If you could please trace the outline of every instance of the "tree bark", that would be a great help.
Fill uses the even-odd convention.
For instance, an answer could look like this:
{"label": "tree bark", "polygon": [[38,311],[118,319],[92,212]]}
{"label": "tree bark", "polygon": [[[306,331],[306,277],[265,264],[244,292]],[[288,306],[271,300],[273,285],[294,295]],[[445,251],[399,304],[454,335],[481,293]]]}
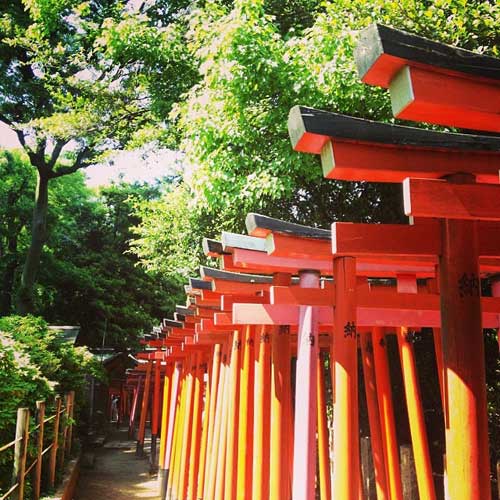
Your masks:
{"label": "tree bark", "polygon": [[47,217],[48,209],[48,184],[51,176],[38,167],[37,182],[31,234],[31,242],[23,269],[17,303],[17,310],[19,314],[24,315],[28,314],[34,310],[34,286],[43,248],[46,238]]}

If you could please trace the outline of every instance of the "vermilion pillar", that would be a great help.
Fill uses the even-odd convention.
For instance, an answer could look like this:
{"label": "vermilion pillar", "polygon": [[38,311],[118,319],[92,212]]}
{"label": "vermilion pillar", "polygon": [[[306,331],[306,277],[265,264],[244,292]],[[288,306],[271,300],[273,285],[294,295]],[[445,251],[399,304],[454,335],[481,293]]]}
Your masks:
{"label": "vermilion pillar", "polygon": [[153,406],[151,428],[151,464],[154,469],[157,465],[157,440],[159,427],[160,407],[161,381],[161,361],[157,360],[155,363],[154,384],[153,393]]}
{"label": "vermilion pillar", "polygon": [[[203,415],[202,432],[200,450],[200,454],[198,470],[196,494],[196,498],[199,499],[203,498],[203,492],[205,476],[205,468],[207,453],[209,419],[210,402],[212,398],[211,394],[210,379],[204,384],[204,394]],[[211,366],[210,362],[207,366]]]}
{"label": "vermilion pillar", "polygon": [[326,406],[326,396],[324,366],[324,357],[320,351],[317,361],[317,373],[316,373],[318,401],[318,453],[319,487],[321,500],[331,500],[331,488],[329,451],[329,437],[327,421]]}
{"label": "vermilion pillar", "polygon": [[[283,324],[282,326],[273,327],[271,343],[271,397],[270,476],[270,496],[274,499],[289,499],[290,495],[288,462],[283,457],[288,457],[292,450],[289,440],[288,424],[291,393],[291,375],[290,371],[291,359],[291,353],[289,327]],[[290,285],[291,275],[286,273],[276,273],[273,277],[273,285]]]}
{"label": "vermilion pillar", "polygon": [[399,455],[394,415],[388,361],[384,329],[374,326],[372,334],[373,344],[374,362],[376,377],[376,387],[384,450],[386,476],[391,500],[403,500],[401,477],[399,461]]}
{"label": "vermilion pillar", "polygon": [[[317,383],[316,376],[318,352],[318,324],[316,307],[310,306],[300,306],[298,339],[297,344],[297,353],[295,403],[294,452],[292,494],[294,500],[311,500],[315,498],[316,446],[317,416]],[[315,271],[300,271],[300,286],[304,288],[319,288],[319,273]]]}
{"label": "vermilion pillar", "polygon": [[334,391],[334,442],[333,446],[334,462],[334,471],[332,489],[332,495],[333,499],[358,500],[359,490],[359,430],[357,400],[357,342],[356,319],[356,260],[351,257],[334,257],[335,296],[334,331],[332,337],[332,354],[335,386]]}
{"label": "vermilion pillar", "polygon": [[193,417],[193,399],[195,372],[197,368],[196,363],[196,357],[193,353],[188,359],[187,364],[187,371],[185,380],[186,384],[186,391],[185,408],[183,414],[184,419],[181,423],[182,427],[182,446],[180,462],[179,481],[179,485],[177,494],[179,499],[185,499],[186,495],[188,475],[189,470],[188,465],[188,461],[191,444]]}
{"label": "vermilion pillar", "polygon": [[151,379],[152,365],[152,361],[149,361],[147,365],[144,388],[141,410],[137,443],[136,448],[136,453],[139,457],[143,454],[144,440],[145,436],[145,429],[148,410]]}
{"label": "vermilion pillar", "polygon": [[220,404],[220,388],[221,378],[222,344],[215,344],[214,349],[213,360],[210,381],[210,395],[209,418],[207,445],[205,464],[205,469],[203,490],[203,494],[202,498],[207,499],[208,497],[208,489],[210,484],[211,470],[213,467],[213,458],[214,438],[216,423],[217,409]]}
{"label": "vermilion pillar", "polygon": [[452,500],[480,500],[490,498],[488,428],[485,377],[485,365],[480,296],[481,288],[479,273],[477,222],[447,219],[442,221],[442,254],[440,260],[440,273],[442,336],[445,396],[447,400],[445,406],[446,465],[449,497]]}
{"label": "vermilion pillar", "polygon": [[204,500],[212,500],[215,498],[216,486],[217,470],[221,463],[218,463],[220,442],[221,442],[221,435],[223,427],[223,418],[225,399],[225,390],[227,379],[227,343],[222,346],[217,394],[217,401],[216,405],[212,439],[212,447],[211,445],[208,467],[208,473],[206,479],[206,491],[204,496]]}
{"label": "vermilion pillar", "polygon": [[371,333],[364,331],[361,335],[361,343],[364,382],[367,404],[370,433],[370,437],[374,468],[377,500],[387,500],[390,498],[387,485],[384,454],[378,403],[377,398],[376,380],[374,364],[373,347]]}
{"label": "vermilion pillar", "polygon": [[174,369],[169,407],[168,423],[166,437],[164,461],[164,468],[159,470],[160,492],[160,496],[161,500],[165,500],[167,493],[167,486],[169,482],[169,475],[172,453],[174,436],[176,413],[177,409],[180,374],[182,367],[182,363],[177,362]]}
{"label": "vermilion pillar", "polygon": [[187,499],[190,500],[196,500],[197,485],[198,469],[200,460],[201,436],[201,422],[203,406],[203,376],[205,372],[205,365],[202,361],[202,353],[198,352],[195,356],[195,366],[193,396],[192,427],[191,442],[188,465],[189,469]]}
{"label": "vermilion pillar", "polygon": [[254,346],[255,330],[255,326],[245,325],[242,346],[243,351],[242,356],[240,382],[239,415],[238,454],[237,495],[238,500],[252,500],[252,476],[253,454],[253,424],[254,376],[254,368],[255,350]]}
{"label": "vermilion pillar", "polygon": [[163,394],[161,418],[160,442],[159,461],[159,482],[161,485],[161,477],[165,468],[165,455],[167,439],[167,435],[169,412],[169,403],[170,405],[172,375],[173,371],[171,362],[167,362],[164,380]]}
{"label": "vermilion pillar", "polygon": [[241,354],[242,348],[241,333],[240,328],[234,331],[230,365],[230,380],[228,402],[228,413],[226,461],[225,478],[225,487],[224,500],[235,500],[237,489],[237,473],[238,449],[237,451],[238,439],[239,395]]}
{"label": "vermilion pillar", "polygon": [[269,429],[270,417],[270,335],[265,327],[259,327],[255,356],[254,397],[254,410],[253,471],[252,500],[267,500],[269,497],[269,465],[270,429]]}

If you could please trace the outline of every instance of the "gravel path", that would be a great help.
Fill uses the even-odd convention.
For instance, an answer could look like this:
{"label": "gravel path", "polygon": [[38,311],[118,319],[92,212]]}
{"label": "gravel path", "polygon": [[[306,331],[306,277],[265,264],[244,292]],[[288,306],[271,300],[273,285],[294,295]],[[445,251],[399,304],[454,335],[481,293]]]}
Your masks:
{"label": "gravel path", "polygon": [[[149,466],[147,458],[136,458],[135,453],[135,441],[128,440],[126,429],[115,432],[110,438],[107,444],[102,448],[96,450],[95,464],[93,469],[82,468],[74,500],[100,500],[104,499],[121,500],[137,498],[146,499],[159,499],[156,478],[149,474]],[[150,450],[145,449],[145,454]]]}

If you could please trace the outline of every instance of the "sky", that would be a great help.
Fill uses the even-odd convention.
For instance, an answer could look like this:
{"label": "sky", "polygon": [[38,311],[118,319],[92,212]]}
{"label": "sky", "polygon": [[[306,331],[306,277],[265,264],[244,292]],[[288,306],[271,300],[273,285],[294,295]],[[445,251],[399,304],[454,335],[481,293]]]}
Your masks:
{"label": "sky", "polygon": [[[153,183],[155,180],[171,174],[181,168],[182,158],[182,154],[176,151],[143,149],[135,151],[125,151],[117,153],[107,165],[97,165],[86,168],[84,172],[87,178],[87,185],[90,187],[96,187],[104,185],[108,185],[113,181],[118,181],[122,175],[124,181],[128,182],[132,182],[136,181]],[[0,123],[0,147],[11,149],[21,147],[17,139],[17,135],[8,128],[5,124]]]}

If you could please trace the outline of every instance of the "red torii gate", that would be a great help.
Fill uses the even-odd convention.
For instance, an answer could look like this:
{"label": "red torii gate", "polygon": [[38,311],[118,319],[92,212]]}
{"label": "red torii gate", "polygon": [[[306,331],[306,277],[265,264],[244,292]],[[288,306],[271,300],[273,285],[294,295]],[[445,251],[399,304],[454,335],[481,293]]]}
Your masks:
{"label": "red torii gate", "polygon": [[[500,187],[498,181],[499,138],[434,132],[377,123],[296,107],[290,112],[289,129],[294,149],[321,154],[324,173],[331,178],[395,182],[403,182],[406,214],[411,216],[440,218],[441,244],[439,259],[445,399],[448,490],[451,499],[484,499],[490,496],[484,357],[482,334],[479,265],[478,221],[500,221]],[[388,28],[375,26],[365,32],[356,55],[358,66],[365,81],[389,87],[398,116],[437,123],[499,131],[500,117],[497,107],[500,100],[500,61],[454,49]],[[463,65],[466,57],[474,61],[474,65]],[[441,85],[448,89],[444,94],[436,90]],[[481,102],[483,95],[478,90],[484,91],[489,97]],[[413,174],[424,179],[407,178]]]}

